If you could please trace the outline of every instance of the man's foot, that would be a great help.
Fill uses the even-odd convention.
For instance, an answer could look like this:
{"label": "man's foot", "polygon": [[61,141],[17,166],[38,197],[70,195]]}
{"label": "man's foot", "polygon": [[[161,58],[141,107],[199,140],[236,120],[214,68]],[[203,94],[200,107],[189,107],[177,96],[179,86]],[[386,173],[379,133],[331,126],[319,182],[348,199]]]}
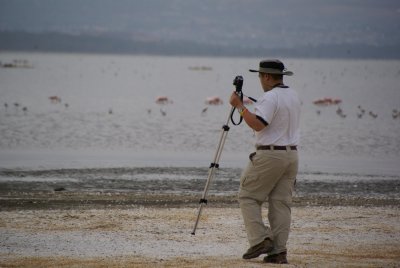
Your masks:
{"label": "man's foot", "polygon": [[280,253],[267,256],[264,258],[264,262],[268,263],[281,264],[288,264],[287,257],[287,252],[285,251]]}
{"label": "man's foot", "polygon": [[256,258],[262,254],[266,254],[272,251],[273,249],[273,242],[268,238],[265,239],[265,240],[258,244],[248,249],[246,253],[243,255],[243,259],[251,259]]}

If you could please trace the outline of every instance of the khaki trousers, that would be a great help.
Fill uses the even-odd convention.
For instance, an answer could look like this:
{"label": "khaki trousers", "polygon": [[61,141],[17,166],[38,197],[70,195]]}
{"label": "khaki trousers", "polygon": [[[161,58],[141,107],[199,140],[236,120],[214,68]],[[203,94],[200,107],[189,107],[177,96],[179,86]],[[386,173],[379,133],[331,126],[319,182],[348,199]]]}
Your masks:
{"label": "khaki trousers", "polygon": [[[254,153],[250,155],[250,161],[243,173],[240,180],[239,199],[240,206],[250,247],[258,244],[268,237],[274,242],[274,250],[270,254],[276,254],[287,250],[286,245],[289,235],[291,220],[291,213],[292,195],[297,174],[298,168],[298,155],[297,150],[258,150]],[[270,228],[265,225],[262,218],[262,203],[268,201],[268,217]]]}

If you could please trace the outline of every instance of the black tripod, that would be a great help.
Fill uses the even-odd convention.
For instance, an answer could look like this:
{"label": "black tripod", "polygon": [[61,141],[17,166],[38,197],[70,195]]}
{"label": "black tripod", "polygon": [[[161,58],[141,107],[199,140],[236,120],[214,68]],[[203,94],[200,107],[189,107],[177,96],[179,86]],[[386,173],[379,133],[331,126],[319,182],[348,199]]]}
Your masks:
{"label": "black tripod", "polygon": [[[211,180],[214,176],[215,170],[219,168],[219,162],[225,142],[229,129],[230,129],[228,125],[230,120],[231,120],[234,125],[239,125],[242,121],[243,117],[240,117],[240,121],[236,124],[233,120],[233,115],[235,108],[231,106],[231,111],[230,111],[228,119],[226,123],[222,128],[220,140],[215,154],[214,159],[209,168],[208,177],[203,193],[202,197],[199,202],[199,208],[197,218],[193,230],[191,234],[194,236],[198,225],[202,210],[204,204],[207,204],[207,200],[206,198],[209,188]],[[243,86],[243,76],[236,76],[233,83],[236,89],[236,94],[243,100],[242,86]]]}

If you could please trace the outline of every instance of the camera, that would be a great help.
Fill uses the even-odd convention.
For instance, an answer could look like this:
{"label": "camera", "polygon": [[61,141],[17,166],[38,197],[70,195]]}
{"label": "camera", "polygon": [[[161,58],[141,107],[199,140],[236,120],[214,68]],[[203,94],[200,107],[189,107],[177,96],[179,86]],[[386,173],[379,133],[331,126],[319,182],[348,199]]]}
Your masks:
{"label": "camera", "polygon": [[241,93],[243,84],[243,77],[241,76],[236,76],[233,81],[233,85],[236,87],[236,91],[237,93]]}

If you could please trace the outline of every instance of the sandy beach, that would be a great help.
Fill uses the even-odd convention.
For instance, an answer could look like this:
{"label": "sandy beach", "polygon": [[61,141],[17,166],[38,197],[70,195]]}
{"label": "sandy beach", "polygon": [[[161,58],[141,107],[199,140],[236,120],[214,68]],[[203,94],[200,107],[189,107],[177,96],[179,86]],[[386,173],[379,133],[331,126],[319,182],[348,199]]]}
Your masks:
{"label": "sandy beach", "polygon": [[[240,212],[234,196],[211,196],[203,212],[196,235],[190,235],[197,213],[196,196],[146,195],[115,193],[101,194],[69,193],[25,193],[5,196],[1,197],[0,238],[0,267],[7,267],[261,267],[265,267],[261,257],[248,261],[242,260],[241,256],[248,247]],[[363,207],[360,200],[348,201],[344,207],[334,197],[325,200],[296,198],[293,210],[292,227],[288,248],[289,267],[398,267],[400,263],[400,217],[398,201],[391,201],[384,203],[370,198]]]}

